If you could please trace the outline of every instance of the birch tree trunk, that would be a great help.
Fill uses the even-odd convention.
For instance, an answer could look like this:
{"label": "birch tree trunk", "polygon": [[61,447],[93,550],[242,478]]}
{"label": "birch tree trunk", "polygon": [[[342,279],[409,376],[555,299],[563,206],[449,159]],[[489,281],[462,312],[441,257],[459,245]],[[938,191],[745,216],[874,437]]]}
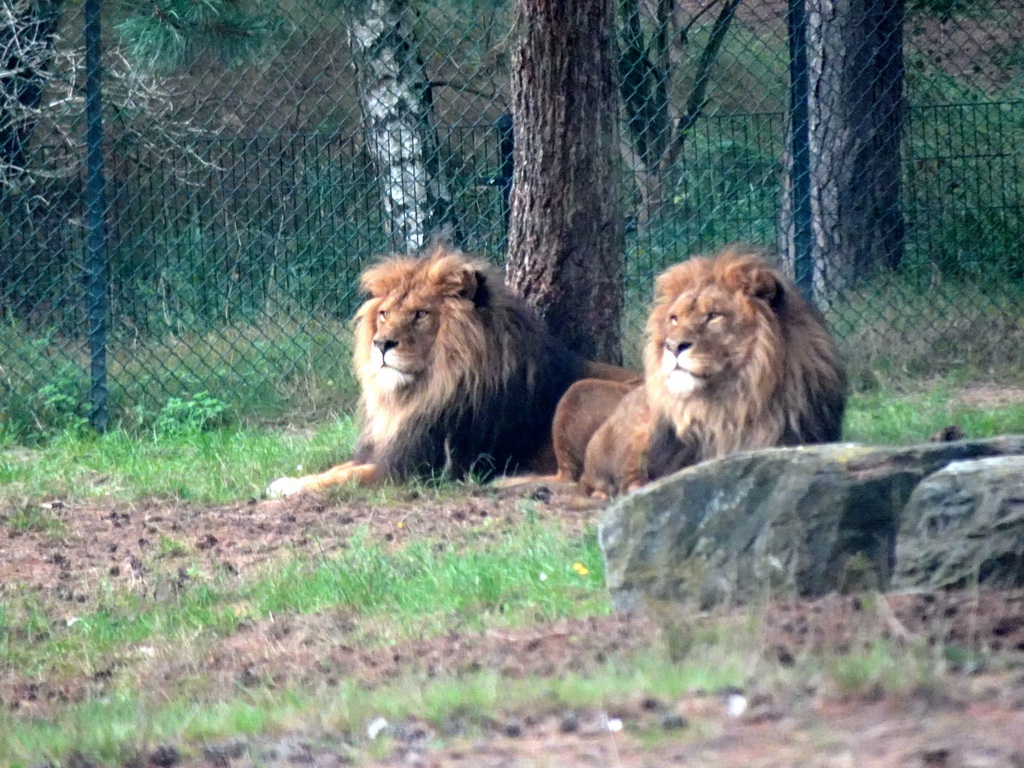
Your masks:
{"label": "birch tree trunk", "polygon": [[579,354],[615,363],[621,359],[620,332],[623,233],[619,186],[617,98],[613,44],[613,8],[611,0],[516,0],[516,25],[519,35],[514,48],[512,74],[515,157],[509,236],[508,280],[539,311],[552,331]]}
{"label": "birch tree trunk", "polygon": [[[881,266],[898,267],[904,251],[904,225],[901,208],[901,142],[906,110],[902,46],[904,15],[904,0],[815,0],[806,4],[809,87],[808,110],[812,236],[813,293],[819,304]],[[787,178],[780,221],[780,251],[791,265],[795,263],[793,211]]]}
{"label": "birch tree trunk", "polygon": [[369,150],[380,180],[382,199],[393,247],[401,251],[414,251],[422,247],[431,235],[453,224],[452,201],[442,177],[437,137],[432,121],[432,91],[413,31],[409,0],[367,0],[351,20],[349,28]]}

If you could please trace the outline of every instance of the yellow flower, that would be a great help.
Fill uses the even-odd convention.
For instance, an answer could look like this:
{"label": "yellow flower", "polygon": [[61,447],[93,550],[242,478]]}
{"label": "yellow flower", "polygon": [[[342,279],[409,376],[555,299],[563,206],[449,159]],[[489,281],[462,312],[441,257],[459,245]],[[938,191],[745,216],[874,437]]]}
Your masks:
{"label": "yellow flower", "polygon": [[589,569],[584,565],[580,562],[575,562],[572,567],[573,570],[580,575],[583,576],[587,575],[589,573]]}

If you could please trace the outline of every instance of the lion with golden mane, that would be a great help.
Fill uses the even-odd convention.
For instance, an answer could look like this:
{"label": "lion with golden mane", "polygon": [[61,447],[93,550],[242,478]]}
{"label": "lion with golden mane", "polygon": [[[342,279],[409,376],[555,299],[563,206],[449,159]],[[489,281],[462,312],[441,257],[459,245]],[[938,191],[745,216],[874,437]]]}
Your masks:
{"label": "lion with golden mane", "polygon": [[320,474],[275,480],[268,488],[269,495],[284,496],[354,481],[364,485],[416,477],[457,477],[554,471],[555,461],[550,436],[552,418],[559,399],[573,382],[585,376],[622,381],[637,375],[615,366],[583,360],[546,332],[539,318],[508,289],[492,265],[439,245],[423,258],[396,257],[370,267],[361,275],[360,286],[370,296],[357,311],[354,344],[354,368],[361,387],[359,436],[352,459]]}
{"label": "lion with golden mane", "polygon": [[582,489],[600,496],[621,493],[686,466],[743,450],[837,441],[840,437],[846,401],[846,380],[839,353],[819,313],[801,296],[795,285],[754,250],[732,246],[711,257],[696,257],[668,269],[656,279],[654,303],[648,319],[644,352],[645,385],[626,396],[588,442],[581,480]]}

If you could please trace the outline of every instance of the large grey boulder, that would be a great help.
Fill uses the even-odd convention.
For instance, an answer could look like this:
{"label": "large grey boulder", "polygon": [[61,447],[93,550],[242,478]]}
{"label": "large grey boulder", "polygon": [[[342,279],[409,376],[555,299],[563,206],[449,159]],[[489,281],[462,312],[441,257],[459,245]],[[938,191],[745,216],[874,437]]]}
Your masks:
{"label": "large grey boulder", "polygon": [[600,521],[599,536],[606,563],[608,583],[615,609],[627,611],[664,602],[692,602],[704,607],[728,601],[743,603],[781,593],[815,596],[842,589],[858,587],[889,588],[894,568],[902,513],[916,487],[925,478],[953,462],[1024,453],[1024,437],[1007,437],[990,440],[927,444],[905,448],[878,448],[847,444],[778,449],[736,454],[724,459],[703,463],[662,479],[612,504]]}
{"label": "large grey boulder", "polygon": [[1024,586],[1024,456],[1001,456],[969,461],[955,461],[924,479],[915,489],[903,512],[897,547],[897,564],[892,585],[897,589],[962,587],[982,582],[1003,586]]}

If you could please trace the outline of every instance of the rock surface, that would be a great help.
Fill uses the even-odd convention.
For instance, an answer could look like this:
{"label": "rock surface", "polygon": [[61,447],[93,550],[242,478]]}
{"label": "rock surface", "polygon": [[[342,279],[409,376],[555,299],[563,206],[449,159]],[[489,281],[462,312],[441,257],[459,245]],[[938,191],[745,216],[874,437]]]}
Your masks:
{"label": "rock surface", "polygon": [[1001,586],[1024,586],[1024,456],[1002,456],[970,461],[956,461],[927,477],[915,489],[903,512],[897,547],[897,566],[893,581],[895,589],[964,587],[983,582]]}
{"label": "rock surface", "polygon": [[[935,566],[926,564],[916,574],[896,569],[897,552],[910,564],[909,545],[896,547],[901,525],[905,532],[904,511],[922,480],[952,463],[1024,454],[1024,437],[1012,436],[989,440],[931,444],[902,448],[877,448],[848,444],[779,449],[742,453],[692,467],[660,480],[614,503],[603,516],[599,532],[613,603],[618,610],[628,611],[665,602],[695,603],[702,607],[728,602],[743,603],[781,592],[812,597],[843,589],[890,587],[895,569],[902,587],[927,586],[923,578]],[[974,517],[970,504],[959,509],[960,530],[972,528]],[[966,551],[963,547],[943,549],[935,536],[930,564],[945,551]],[[997,532],[994,522],[975,526],[988,539]],[[934,519],[921,512],[912,525],[934,526]],[[1019,494],[1007,492],[1016,502],[1003,506],[1022,515]],[[993,490],[977,498],[992,499],[999,493]]]}

